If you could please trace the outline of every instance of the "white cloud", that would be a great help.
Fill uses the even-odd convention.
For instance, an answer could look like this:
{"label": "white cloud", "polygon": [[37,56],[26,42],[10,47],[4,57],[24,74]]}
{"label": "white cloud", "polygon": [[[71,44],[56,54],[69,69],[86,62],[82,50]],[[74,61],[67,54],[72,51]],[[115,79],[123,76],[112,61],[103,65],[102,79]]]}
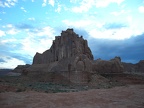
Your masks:
{"label": "white cloud", "polygon": [[47,0],[43,0],[42,8],[43,7],[45,7],[46,6]]}
{"label": "white cloud", "polygon": [[125,13],[125,10],[122,10],[118,12],[116,11],[110,13],[111,15],[118,16]]}
{"label": "white cloud", "polygon": [[24,7],[19,8],[26,13],[27,12]]}
{"label": "white cloud", "polygon": [[[43,27],[42,29],[36,29],[35,31],[37,36],[46,36],[53,37],[54,31],[54,29],[48,26],[45,26],[47,27]],[[34,32],[33,36],[35,34]]]}
{"label": "white cloud", "polygon": [[13,38],[9,39],[4,39],[0,41],[2,45],[3,44],[6,44],[12,42],[16,42],[17,40]]}
{"label": "white cloud", "polygon": [[114,3],[115,3],[119,5],[125,0],[95,0],[95,6],[98,7],[107,7],[109,4]]}
{"label": "white cloud", "polygon": [[55,1],[53,0],[49,0],[48,3],[54,7]]}
{"label": "white cloud", "polygon": [[21,43],[23,46],[20,52],[30,55],[32,57],[34,56],[36,52],[42,53],[43,52],[48,49],[49,49],[52,44],[52,40],[54,39],[55,33],[54,29],[48,26],[44,27],[40,29],[35,29],[34,32],[28,31],[28,35],[27,33],[28,36],[22,40],[21,39]]}
{"label": "white cloud", "polygon": [[101,28],[104,24],[104,23],[96,21],[97,20],[89,19],[81,19],[83,20],[73,21],[67,20],[63,20],[62,22],[69,27],[83,28],[87,28],[91,29],[92,28]]}
{"label": "white cloud", "polygon": [[140,6],[138,9],[140,13],[144,13],[144,6]]}
{"label": "white cloud", "polygon": [[108,29],[99,30],[93,29],[89,31],[90,36],[95,37],[93,38],[107,39],[111,39],[120,40],[130,38],[133,34],[131,29],[127,28],[122,28],[120,29],[114,29],[106,30]]}
{"label": "white cloud", "polygon": [[70,0],[71,3],[76,3],[80,0]]}
{"label": "white cloud", "polygon": [[6,27],[8,28],[12,28],[14,26],[11,24],[7,24]]}
{"label": "white cloud", "polygon": [[32,0],[33,3],[35,0]]}
{"label": "white cloud", "polygon": [[13,29],[8,29],[10,30],[6,31],[7,34],[14,35],[18,33],[20,31],[14,28],[11,28]]}
{"label": "white cloud", "polygon": [[43,6],[44,8],[47,4],[48,1],[48,5],[49,4],[54,7],[55,3],[55,1],[54,0],[50,0],[46,1],[48,0],[43,0],[42,8]]}
{"label": "white cloud", "polygon": [[132,19],[133,20],[132,16],[127,16],[127,21],[130,23],[132,23]]}
{"label": "white cloud", "polygon": [[19,50],[19,52],[27,54],[31,56],[32,58],[36,53],[37,52],[42,53],[48,49],[49,49],[52,44],[52,40],[50,37],[50,39],[47,37],[48,38],[44,37],[40,38],[42,39],[36,39],[37,36],[34,37],[36,38],[32,37],[26,37],[26,38],[21,41],[23,42],[21,42],[23,46],[21,50],[20,52]]}
{"label": "white cloud", "polygon": [[77,7],[73,7],[72,10],[74,12],[79,13],[86,12],[91,8],[94,3],[94,0],[84,0],[79,4],[81,5]]}
{"label": "white cloud", "polygon": [[13,68],[17,66],[18,65],[22,65],[27,64],[23,61],[15,58],[13,58],[9,56],[1,56],[1,60],[2,59],[6,62],[0,62],[0,68]]}
{"label": "white cloud", "polygon": [[5,30],[6,34],[14,35],[20,32],[19,30],[15,28],[16,27],[11,24],[6,24],[8,25],[4,26],[4,28],[8,29],[6,31]]}
{"label": "white cloud", "polygon": [[[119,5],[125,0],[83,0],[80,2],[80,6],[74,7],[72,9],[73,12],[80,13],[89,11],[93,6],[96,6],[98,8],[103,7],[107,7],[109,4],[114,3],[115,3]],[[69,1],[71,2],[75,2],[75,1],[71,0],[73,1]],[[77,2],[79,1],[76,1],[76,3]]]}
{"label": "white cloud", "polygon": [[133,20],[132,17],[128,16],[127,18],[128,26],[121,27],[116,29],[114,28],[109,29],[105,28],[105,26],[106,22],[99,22],[95,20],[89,19],[85,19],[77,21],[65,20],[63,20],[63,23],[68,27],[77,28],[85,30],[89,35],[89,37],[98,38],[106,39],[110,39],[121,40],[129,38],[133,36],[139,35],[143,33],[144,29],[142,26],[142,25],[137,24],[137,22],[134,23],[132,20]]}
{"label": "white cloud", "polygon": [[4,31],[0,30],[0,37],[1,37],[6,35]]}
{"label": "white cloud", "polygon": [[15,6],[15,4],[19,1],[15,0],[3,0],[5,1],[0,1],[0,7],[9,7],[9,8],[13,6]]}
{"label": "white cloud", "polygon": [[75,21],[63,20],[62,22],[68,26],[70,26],[78,28],[85,27],[91,24],[91,22],[89,21],[83,20]]}
{"label": "white cloud", "polygon": [[35,21],[35,18],[33,17],[29,18],[28,19],[28,20],[33,21]]}
{"label": "white cloud", "polygon": [[141,35],[142,34],[144,29],[143,30],[141,29],[142,30],[137,29],[137,25],[136,27],[134,26],[130,26],[128,27],[124,27],[117,29],[104,29],[106,28],[98,29],[94,29],[94,28],[90,30],[89,29],[89,34],[91,37],[104,39],[108,39],[121,40],[127,39],[133,36]]}
{"label": "white cloud", "polygon": [[11,24],[8,24],[2,27],[5,29],[6,29],[5,32],[7,34],[14,35],[20,32],[19,30],[15,28],[16,27]]}
{"label": "white cloud", "polygon": [[59,13],[61,10],[61,6],[62,5],[58,4],[58,8],[54,11],[57,12]]}

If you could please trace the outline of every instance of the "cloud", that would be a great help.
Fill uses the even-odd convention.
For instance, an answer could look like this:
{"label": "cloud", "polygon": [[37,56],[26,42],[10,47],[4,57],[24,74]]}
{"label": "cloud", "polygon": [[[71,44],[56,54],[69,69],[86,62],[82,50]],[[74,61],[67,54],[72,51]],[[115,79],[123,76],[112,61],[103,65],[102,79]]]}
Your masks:
{"label": "cloud", "polygon": [[95,3],[95,4],[97,8],[102,7],[107,7],[109,4],[114,3],[118,4],[119,5],[123,2],[125,1],[123,0],[96,0]]}
{"label": "cloud", "polygon": [[[30,64],[32,63],[32,59],[34,56],[36,52],[42,53],[43,52],[47,49],[49,49],[52,44],[52,40],[54,39],[55,34],[55,30],[52,28],[48,26],[42,27],[43,28],[37,27],[37,28],[32,26],[28,24],[20,24],[15,26],[11,24],[8,24],[2,27],[6,30],[6,34],[9,34],[4,38],[0,39],[0,50],[1,54],[5,55],[6,56],[20,60]],[[19,31],[19,34],[18,34],[13,37],[10,35],[13,35],[13,33],[10,34],[10,29],[11,30],[13,30],[13,28]],[[17,38],[16,40],[16,36],[20,36]],[[20,34],[25,34],[24,36]]]}
{"label": "cloud", "polygon": [[80,0],[70,0],[71,3],[76,3]]}
{"label": "cloud", "polygon": [[0,59],[0,63],[6,62],[5,61],[5,59],[4,61],[1,57]]}
{"label": "cloud", "polygon": [[49,0],[48,2],[50,5],[54,7],[55,1],[53,0]]}
{"label": "cloud", "polygon": [[[91,8],[95,6],[97,8],[103,7],[104,8],[108,6],[108,5],[112,3],[115,3],[119,5],[125,0],[82,0],[79,4],[81,5],[73,7],[72,8],[71,10],[76,13],[88,12]],[[69,1],[73,3],[74,2],[75,3],[76,2],[80,2],[76,0],[77,1],[73,0],[75,1],[71,0],[73,1]]]}
{"label": "cloud", "polygon": [[21,55],[26,54],[30,56],[31,57],[33,57],[34,56],[36,52],[42,53],[43,52],[47,49],[50,48],[51,44],[52,46],[52,40],[54,39],[55,33],[54,29],[48,26],[41,28],[35,28],[29,31],[28,30],[27,36],[28,37],[26,37],[19,42],[23,45],[22,46],[20,50],[17,51],[22,53],[21,54]]}
{"label": "cloud", "polygon": [[[29,31],[30,29],[34,29],[34,27],[32,25],[24,23],[21,23],[16,25],[10,24],[8,24],[2,27],[6,30],[4,30],[5,32],[5,36],[7,34],[11,35],[15,35],[21,32],[25,32],[22,30],[26,30]],[[1,32],[1,34],[2,34],[2,33]]]}
{"label": "cloud", "polygon": [[93,6],[94,2],[94,0],[82,0],[82,3],[81,1],[80,6],[74,7],[73,6],[72,11],[76,13],[80,13],[89,11],[89,9]]}
{"label": "cloud", "polygon": [[[9,38],[11,39],[4,39],[0,41],[0,45],[5,44],[12,43],[10,42],[15,42],[17,40],[13,38]],[[11,47],[12,47],[12,46],[11,45]]]}
{"label": "cloud", "polygon": [[[134,24],[134,22],[130,16],[128,20],[127,18],[127,22],[111,22],[97,21],[96,18],[84,18],[79,20],[73,21],[75,20],[67,20],[67,19],[62,21],[67,28],[71,27],[74,28],[80,28],[87,31],[89,35],[89,37],[105,39],[110,39],[121,40],[130,38],[130,37],[139,35],[143,33],[144,33],[144,29],[142,24],[140,23],[135,22]],[[130,19],[131,18],[131,21]]]}
{"label": "cloud", "polygon": [[19,8],[24,12],[26,13],[27,12],[24,7]]}
{"label": "cloud", "polygon": [[1,37],[6,35],[4,31],[0,30],[0,37]]}
{"label": "cloud", "polygon": [[8,29],[4,32],[7,32],[5,33],[11,35],[15,35],[19,33],[20,31],[17,29],[16,28],[14,25],[10,24],[9,24],[4,27],[4,28]]}
{"label": "cloud", "polygon": [[82,20],[78,21],[74,21],[66,20],[61,21],[66,25],[72,27],[78,28],[87,26],[88,24],[89,26],[89,22],[87,21]]}
{"label": "cloud", "polygon": [[42,8],[43,7],[45,7],[46,6],[47,0],[43,0]]}
{"label": "cloud", "polygon": [[124,27],[125,28],[115,29],[105,29],[99,30],[93,29],[89,31],[90,36],[94,37],[93,38],[105,39],[109,39],[112,40],[110,39],[120,40],[127,39],[131,37],[131,35],[132,37],[134,33],[131,29]]}
{"label": "cloud", "polygon": [[28,24],[23,23],[15,26],[19,29],[33,29],[34,27],[33,26]]}
{"label": "cloud", "polygon": [[99,39],[95,39],[93,38],[89,39],[89,45],[93,53],[95,59],[101,58],[107,60],[108,60],[115,57],[115,56],[119,56],[123,59],[121,60],[125,62],[130,62],[135,63],[139,61],[140,60],[144,59],[144,53],[143,48],[144,44],[143,42],[144,38],[144,34],[140,34],[142,35],[135,36],[128,39],[122,40],[115,40]]}
{"label": "cloud", "polygon": [[140,6],[138,9],[140,13],[144,13],[144,6]]}
{"label": "cloud", "polygon": [[25,63],[25,62],[16,58],[13,58],[9,56],[1,56],[1,58],[0,59],[4,61],[2,62],[0,62],[0,68],[13,68],[17,66],[18,65],[24,65]]}
{"label": "cloud", "polygon": [[116,16],[119,16],[123,14],[127,14],[131,12],[130,10],[123,10],[119,11],[114,11],[109,14]]}
{"label": "cloud", "polygon": [[35,18],[33,17],[27,19],[30,21],[35,21]]}
{"label": "cloud", "polygon": [[6,14],[6,12],[5,11],[1,11],[0,14]]}
{"label": "cloud", "polygon": [[[32,57],[28,54],[24,53],[24,51],[21,51],[22,46],[23,46],[21,42],[22,42],[23,39],[8,38],[7,40],[7,38],[5,39],[0,40],[0,50],[1,54],[0,52],[0,57],[2,57],[2,58],[6,56],[9,57],[24,61],[26,62],[24,63],[31,63],[31,61]],[[3,60],[5,60],[4,58]]]}
{"label": "cloud", "polygon": [[17,29],[13,28],[14,29],[11,29],[5,32],[8,34],[13,35],[14,35],[18,33],[19,31]]}
{"label": "cloud", "polygon": [[13,6],[15,6],[15,4],[19,1],[15,0],[4,0],[0,1],[0,7],[9,7],[9,8]]}
{"label": "cloud", "polygon": [[[54,7],[55,3],[55,1],[53,0],[48,0],[48,4],[49,4]],[[42,8],[43,6],[44,8],[47,4],[47,0],[43,0]]]}
{"label": "cloud", "polygon": [[59,13],[61,10],[61,6],[62,5],[58,4],[58,8],[54,11],[57,12]]}
{"label": "cloud", "polygon": [[31,36],[35,35],[40,36],[49,36],[49,38],[51,38],[55,35],[53,35],[55,31],[54,30],[54,29],[49,26],[47,26],[40,28],[36,28],[30,31],[29,32],[30,37]]}

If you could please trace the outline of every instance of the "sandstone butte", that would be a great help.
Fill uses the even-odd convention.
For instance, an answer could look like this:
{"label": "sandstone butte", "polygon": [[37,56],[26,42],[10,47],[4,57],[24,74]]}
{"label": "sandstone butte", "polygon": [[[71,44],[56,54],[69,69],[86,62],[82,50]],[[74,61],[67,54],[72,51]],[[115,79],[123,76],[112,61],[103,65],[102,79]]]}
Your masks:
{"label": "sandstone butte", "polygon": [[45,72],[46,73],[53,72],[61,75],[68,79],[72,82],[76,83],[85,82],[87,83],[92,77],[92,75],[99,73],[119,73],[123,72],[123,66],[121,62],[121,58],[119,57],[115,57],[115,58],[108,61],[99,59],[95,61],[91,51],[92,50],[88,47],[88,43],[87,40],[83,39],[83,36],[79,36],[79,35],[75,33],[73,29],[67,29],[66,31],[62,31],[60,36],[55,36],[55,40],[53,40],[52,46],[47,50],[41,54],[37,52],[34,57],[33,60],[33,62],[31,66],[28,65],[24,66],[19,66],[13,71],[21,71],[26,74],[29,73],[36,73],[40,72],[41,73]]}

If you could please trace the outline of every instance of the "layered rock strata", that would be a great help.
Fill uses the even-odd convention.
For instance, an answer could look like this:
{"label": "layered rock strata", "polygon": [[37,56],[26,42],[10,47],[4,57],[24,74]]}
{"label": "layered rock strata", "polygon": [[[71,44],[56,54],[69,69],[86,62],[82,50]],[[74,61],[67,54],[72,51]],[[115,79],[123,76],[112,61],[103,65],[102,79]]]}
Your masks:
{"label": "layered rock strata", "polygon": [[73,31],[73,29],[67,29],[66,31],[62,31],[61,36],[56,36],[54,41],[53,39],[53,43],[49,50],[47,50],[41,54],[40,53],[36,53],[33,60],[33,64],[28,68],[25,70],[28,70],[23,72],[27,72],[33,76],[37,76],[40,78],[43,73],[45,73],[47,74],[51,72],[56,74],[49,74],[49,77],[45,78],[46,80],[47,78],[54,79],[60,79],[63,77],[58,78],[57,76],[62,76],[67,79],[67,81],[74,83],[78,83],[79,84],[83,83],[94,82],[96,77],[97,72],[102,72],[106,73],[111,72],[122,72],[123,70],[122,71],[123,68],[121,64],[121,59],[118,57],[115,58],[109,61],[100,60],[100,59],[95,61],[93,60],[93,56],[91,51],[89,47],[88,46],[87,40],[83,39],[83,36],[80,36]]}
{"label": "layered rock strata", "polygon": [[[49,71],[67,71],[68,69],[68,65],[70,66],[71,64],[70,70],[79,71],[86,71],[84,70],[91,71],[92,69],[91,65],[90,67],[91,61],[92,59],[93,61],[93,56],[89,47],[88,46],[87,40],[84,40],[82,36],[78,37],[80,36],[74,32],[73,29],[67,29],[66,31],[62,31],[61,36],[56,36],[54,41],[53,39],[53,43],[49,50],[46,51],[41,54],[40,53],[36,53],[33,60],[33,65],[42,64],[48,64],[49,66],[48,72]],[[57,65],[54,65],[55,64]]]}

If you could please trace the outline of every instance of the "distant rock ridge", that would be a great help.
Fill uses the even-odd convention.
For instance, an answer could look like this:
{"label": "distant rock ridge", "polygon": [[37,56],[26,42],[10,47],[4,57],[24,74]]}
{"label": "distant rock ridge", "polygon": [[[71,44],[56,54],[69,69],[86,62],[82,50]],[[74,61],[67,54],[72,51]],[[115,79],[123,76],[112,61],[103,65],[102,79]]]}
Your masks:
{"label": "distant rock ridge", "polygon": [[103,74],[101,73],[120,73],[124,71],[124,68],[121,62],[121,58],[116,56],[116,57],[110,60],[107,60],[109,61],[99,59],[95,60],[93,66],[94,64],[93,69],[93,71],[97,71],[95,72]]}
{"label": "distant rock ridge", "polygon": [[123,63],[125,62],[122,63],[124,67],[124,71],[126,72],[137,73],[144,73],[144,60],[140,60],[139,62],[135,64],[129,63]]}

